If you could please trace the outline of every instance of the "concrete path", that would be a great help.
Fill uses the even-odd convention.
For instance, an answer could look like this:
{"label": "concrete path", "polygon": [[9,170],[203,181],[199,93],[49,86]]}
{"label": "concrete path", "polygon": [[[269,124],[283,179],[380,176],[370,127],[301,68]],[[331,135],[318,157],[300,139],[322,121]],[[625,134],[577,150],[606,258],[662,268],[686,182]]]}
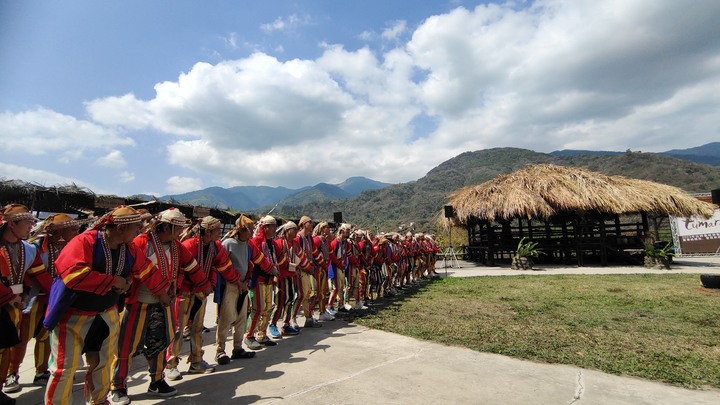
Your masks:
{"label": "concrete path", "polygon": [[[169,382],[180,391],[178,396],[164,400],[146,396],[148,380],[145,360],[137,356],[131,375],[129,392],[134,404],[252,404],[290,403],[295,404],[584,404],[707,404],[720,405],[720,390],[690,390],[634,378],[617,376],[572,366],[543,364],[432,343],[358,326],[349,317],[326,323],[320,328],[303,330],[300,335],[281,339],[276,347],[262,349],[254,359],[236,360],[225,366],[218,366],[216,373],[198,376],[185,375],[181,381]],[[442,268],[442,262],[438,264],[440,275],[447,271],[449,276],[476,276],[572,274],[603,274],[660,272],[705,273],[720,274],[720,259],[716,258],[677,259],[673,270],[649,270],[639,267],[617,268],[595,268],[541,267],[539,271],[515,271],[498,267],[484,267],[460,261],[460,268]],[[18,404],[42,404],[42,388],[30,386],[33,375],[32,349],[30,347],[21,371],[22,392],[11,396],[18,398]],[[206,361],[214,360],[213,333],[204,334]],[[78,373],[73,403],[82,404],[82,373]],[[214,325],[215,311],[211,306],[205,319],[206,326]],[[187,365],[181,365],[181,371],[187,370]]]}

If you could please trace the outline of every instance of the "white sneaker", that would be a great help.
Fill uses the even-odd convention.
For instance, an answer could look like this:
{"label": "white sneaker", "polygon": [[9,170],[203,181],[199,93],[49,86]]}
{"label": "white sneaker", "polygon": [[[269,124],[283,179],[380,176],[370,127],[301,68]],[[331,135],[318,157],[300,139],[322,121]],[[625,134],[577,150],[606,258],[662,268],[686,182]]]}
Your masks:
{"label": "white sneaker", "polygon": [[328,306],[325,312],[330,315],[333,316],[335,316],[337,312],[332,308],[333,307]]}
{"label": "white sneaker", "polygon": [[321,314],[320,313],[319,319],[322,321],[331,321],[335,319],[333,316],[326,312]]}
{"label": "white sneaker", "polygon": [[365,304],[361,301],[358,301],[354,307],[354,309],[359,310],[363,310],[368,309],[368,307],[364,305]]}
{"label": "white sneaker", "polygon": [[178,380],[181,378],[181,374],[177,367],[172,367],[174,368],[169,368],[165,374],[165,377],[169,380]]}
{"label": "white sneaker", "polygon": [[349,311],[350,310],[353,308],[349,303],[345,303],[347,304],[344,304],[344,308]]}

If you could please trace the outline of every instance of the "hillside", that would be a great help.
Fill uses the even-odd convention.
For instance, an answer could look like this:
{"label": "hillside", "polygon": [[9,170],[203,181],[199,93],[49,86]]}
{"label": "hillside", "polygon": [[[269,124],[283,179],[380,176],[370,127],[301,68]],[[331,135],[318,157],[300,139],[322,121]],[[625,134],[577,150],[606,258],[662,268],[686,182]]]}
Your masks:
{"label": "hillside", "polygon": [[287,214],[291,218],[307,213],[315,218],[330,219],[333,212],[341,211],[345,221],[366,227],[391,230],[402,224],[416,223],[416,229],[432,229],[450,193],[464,186],[482,183],[500,174],[510,172],[531,164],[545,162],[563,165],[579,166],[609,174],[649,180],[676,186],[690,192],[707,192],[720,186],[720,168],[654,153],[626,152],[613,155],[569,155],[557,156],[514,148],[497,148],[464,153],[441,164],[416,181],[389,186],[380,190],[369,190],[352,199],[341,201],[324,201],[301,205],[286,204],[278,207],[277,215]]}

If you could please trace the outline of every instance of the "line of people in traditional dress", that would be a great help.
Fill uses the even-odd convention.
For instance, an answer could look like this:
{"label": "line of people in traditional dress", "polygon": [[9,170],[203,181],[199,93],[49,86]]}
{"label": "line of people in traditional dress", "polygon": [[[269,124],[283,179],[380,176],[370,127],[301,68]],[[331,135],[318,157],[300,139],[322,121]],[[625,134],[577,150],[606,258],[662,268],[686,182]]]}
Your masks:
{"label": "line of people in traditional dress", "polygon": [[[17,400],[6,394],[20,391],[19,370],[30,339],[35,338],[34,356],[36,373],[32,385],[45,386],[45,404],[71,404],[74,373],[85,368],[85,402],[91,404],[130,404],[126,383],[133,356],[141,354],[147,359],[149,377],[148,396],[173,397],[178,391],[166,382],[182,379],[183,372],[179,370],[183,340],[190,341],[187,374],[211,374],[216,368],[203,359],[202,338],[208,296],[212,295],[217,311],[215,363],[226,366],[231,360],[252,359],[258,349],[276,345],[279,338],[300,334],[299,315],[304,315],[303,328],[321,327],[323,322],[334,320],[338,311],[363,310],[376,298],[393,295],[400,289],[425,277],[437,277],[434,268],[438,248],[430,235],[406,233],[373,234],[368,230],[354,229],[348,224],[341,224],[333,231],[327,222],[314,223],[308,216],[281,224],[269,214],[256,222],[244,215],[239,216],[232,230],[223,236],[221,220],[208,215],[193,225],[178,209],[170,208],[154,216],[124,205],[109,212],[79,234],[83,222],[64,214],[51,215],[33,230],[37,220],[25,206],[10,203],[3,211],[0,221],[0,381],[0,405],[14,405]],[[227,346],[228,334],[232,335],[230,351]]]}

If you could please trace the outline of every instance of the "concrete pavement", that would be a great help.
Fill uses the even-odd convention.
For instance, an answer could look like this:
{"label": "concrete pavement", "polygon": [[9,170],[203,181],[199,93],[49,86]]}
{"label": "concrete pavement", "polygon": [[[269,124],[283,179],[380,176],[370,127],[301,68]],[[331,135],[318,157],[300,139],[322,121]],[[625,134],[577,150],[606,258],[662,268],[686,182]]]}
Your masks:
{"label": "concrete pavement", "polygon": [[[350,317],[325,323],[321,328],[303,329],[300,335],[281,339],[277,346],[260,350],[254,359],[233,360],[229,365],[217,367],[216,373],[204,375],[184,375],[182,380],[169,383],[180,391],[178,396],[167,399],[152,398],[145,394],[148,383],[146,364],[142,357],[135,357],[129,383],[129,392],[134,404],[176,403],[181,404],[269,404],[282,403],[305,404],[603,404],[720,404],[720,390],[691,390],[629,377],[616,376],[573,366],[543,364],[432,343],[355,325]],[[438,271],[442,275],[447,270],[449,276],[477,276],[570,274],[665,273],[671,272],[720,274],[720,259],[716,258],[676,259],[673,270],[648,270],[641,267],[578,268],[547,266],[535,271],[519,271],[460,262],[460,268],[443,268],[440,261]],[[30,386],[34,372],[30,346],[21,371],[22,392],[10,396],[18,398],[18,404],[42,404],[42,388]],[[211,363],[214,358],[214,333],[204,334],[205,359]],[[82,373],[78,373],[74,403],[82,403]],[[210,305],[204,322],[208,326],[214,325],[215,311]],[[187,365],[183,364],[180,371],[187,371]]]}

